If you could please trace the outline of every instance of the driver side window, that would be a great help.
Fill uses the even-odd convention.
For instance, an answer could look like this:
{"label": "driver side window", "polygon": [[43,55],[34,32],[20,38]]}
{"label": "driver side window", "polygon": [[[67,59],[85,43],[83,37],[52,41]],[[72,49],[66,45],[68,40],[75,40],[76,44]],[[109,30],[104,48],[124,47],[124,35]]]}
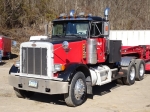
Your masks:
{"label": "driver side window", "polygon": [[91,24],[90,35],[93,36],[97,36],[101,35],[102,27],[102,23],[93,23]]}

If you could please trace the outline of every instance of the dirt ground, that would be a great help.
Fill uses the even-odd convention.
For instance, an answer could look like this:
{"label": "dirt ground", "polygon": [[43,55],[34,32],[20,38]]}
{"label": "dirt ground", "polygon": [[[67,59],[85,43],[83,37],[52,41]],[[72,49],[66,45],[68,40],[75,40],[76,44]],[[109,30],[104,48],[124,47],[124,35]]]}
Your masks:
{"label": "dirt ground", "polygon": [[93,88],[93,98],[92,100],[90,96],[87,100],[83,105],[76,107],[75,108],[66,106],[65,102],[63,100],[63,96],[61,95],[52,95],[36,94],[30,99],[24,99],[18,98],[16,97],[12,87],[8,83],[8,73],[9,69],[13,62],[12,60],[11,63],[5,63],[0,65],[0,112],[150,112],[150,75],[149,73],[145,74],[145,77],[143,81],[136,81],[134,85],[130,86],[122,85],[118,85],[114,82],[101,86],[97,86]]}

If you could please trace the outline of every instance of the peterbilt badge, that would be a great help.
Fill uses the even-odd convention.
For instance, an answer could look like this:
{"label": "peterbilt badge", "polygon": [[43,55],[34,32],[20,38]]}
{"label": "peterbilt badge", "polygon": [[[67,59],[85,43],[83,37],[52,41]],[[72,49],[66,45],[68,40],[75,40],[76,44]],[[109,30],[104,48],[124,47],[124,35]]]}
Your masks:
{"label": "peterbilt badge", "polygon": [[34,43],[33,42],[32,47],[36,47],[36,44]]}

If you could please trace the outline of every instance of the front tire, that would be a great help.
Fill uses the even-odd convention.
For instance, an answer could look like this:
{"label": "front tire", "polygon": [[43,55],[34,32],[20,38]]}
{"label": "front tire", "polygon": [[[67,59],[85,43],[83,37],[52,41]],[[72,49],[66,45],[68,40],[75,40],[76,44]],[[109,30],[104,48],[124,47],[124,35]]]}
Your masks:
{"label": "front tire", "polygon": [[139,59],[138,59],[135,61],[136,65],[136,80],[140,81],[143,80],[145,72],[145,62],[143,60]]}
{"label": "front tire", "polygon": [[68,106],[74,107],[80,105],[86,100],[87,96],[87,88],[84,74],[83,73],[78,71],[78,72],[75,73],[74,77],[73,77],[69,87],[69,92],[66,94],[64,96],[65,101]]}
{"label": "front tire", "polygon": [[14,89],[15,93],[18,98],[29,98],[33,96],[34,94],[34,92],[23,90],[18,89],[14,87]]}
{"label": "front tire", "polygon": [[123,80],[124,84],[129,85],[131,85],[135,83],[136,70],[134,62],[131,62],[129,66],[128,65],[127,76],[122,78],[124,79]]}

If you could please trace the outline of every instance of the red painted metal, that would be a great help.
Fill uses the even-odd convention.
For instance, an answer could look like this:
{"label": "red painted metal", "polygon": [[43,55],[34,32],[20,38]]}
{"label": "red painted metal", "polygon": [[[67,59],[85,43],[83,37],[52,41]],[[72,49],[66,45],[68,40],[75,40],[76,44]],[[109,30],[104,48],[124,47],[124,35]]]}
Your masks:
{"label": "red painted metal", "polygon": [[143,49],[144,51],[143,47],[139,46],[122,46],[122,49],[121,54],[124,55],[134,54],[132,55],[136,54],[140,57],[138,58],[142,58],[143,54],[142,56]]}
{"label": "red painted metal", "polygon": [[86,45],[86,41],[84,39],[83,41],[71,42],[69,42],[69,49],[66,51],[63,49],[62,44],[54,44],[54,63],[58,63],[66,65],[66,64],[73,63],[81,63],[86,64],[86,59],[84,57],[85,53],[85,49],[83,49],[83,46]]}
{"label": "red painted metal", "polygon": [[[69,43],[69,49],[66,51],[63,49],[62,44],[54,44],[54,63],[58,64],[56,63],[58,63],[66,65],[66,64],[73,63],[80,63],[87,64],[86,61],[86,40],[82,40],[84,41],[70,42]],[[104,38],[93,38],[97,40],[97,63],[100,63],[105,62],[105,47],[106,39]]]}
{"label": "red painted metal", "polygon": [[3,57],[6,57],[8,52],[11,52],[11,39],[3,36],[0,36],[0,49],[3,50]]}
{"label": "red painted metal", "polygon": [[145,69],[146,71],[150,71],[150,63],[146,63],[145,65]]}
{"label": "red painted metal", "polygon": [[98,63],[101,63],[106,61],[105,55],[106,53],[106,46],[105,48],[106,44],[106,39],[104,38],[96,38],[97,40],[97,53],[98,61],[97,59]]}
{"label": "red painted metal", "polygon": [[146,62],[145,66],[145,70],[148,71],[150,70],[150,63],[146,63],[149,61],[150,61],[150,45],[147,45],[143,46],[122,46],[121,54],[124,56],[127,55],[134,56],[140,59],[142,59]]}

